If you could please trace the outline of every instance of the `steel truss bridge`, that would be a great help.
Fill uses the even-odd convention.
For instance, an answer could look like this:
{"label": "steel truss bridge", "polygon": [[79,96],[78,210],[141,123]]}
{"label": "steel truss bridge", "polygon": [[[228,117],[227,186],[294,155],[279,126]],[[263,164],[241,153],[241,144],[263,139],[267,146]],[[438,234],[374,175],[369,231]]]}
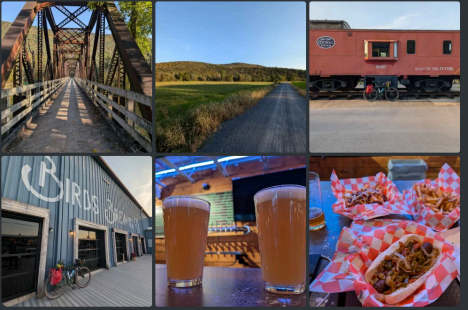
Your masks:
{"label": "steel truss bridge", "polygon": [[[152,117],[152,100],[153,84],[151,67],[144,57],[122,16],[114,2],[106,2],[92,11],[89,21],[80,19],[88,9],[88,1],[77,1],[35,2],[31,1],[26,3],[2,39],[1,70],[2,98],[1,112],[2,126],[2,146],[4,150],[16,144],[16,148],[10,151],[28,150],[26,146],[14,142],[28,130],[30,124],[40,117],[36,125],[40,128],[41,122],[50,123],[54,121],[46,121],[47,113],[40,113],[40,109],[47,109],[49,103],[63,105],[67,101],[66,108],[70,109],[76,106],[90,114],[90,118],[100,119],[106,123],[124,149],[134,152],[150,152],[153,134]],[[37,33],[37,55],[31,54],[25,44],[35,18],[38,22]],[[107,71],[104,63],[106,37],[105,32],[106,26],[110,30],[115,46]],[[54,17],[52,7],[66,16],[63,20],[57,22]],[[64,142],[62,146],[64,152],[75,151]],[[11,88],[5,88],[11,75],[13,84]],[[65,27],[72,22],[79,27]],[[41,138],[37,129],[32,135]],[[49,28],[53,34],[53,41],[49,37]],[[57,126],[67,126],[68,120]],[[82,140],[92,139],[84,135]],[[53,128],[60,132],[62,128]]]}

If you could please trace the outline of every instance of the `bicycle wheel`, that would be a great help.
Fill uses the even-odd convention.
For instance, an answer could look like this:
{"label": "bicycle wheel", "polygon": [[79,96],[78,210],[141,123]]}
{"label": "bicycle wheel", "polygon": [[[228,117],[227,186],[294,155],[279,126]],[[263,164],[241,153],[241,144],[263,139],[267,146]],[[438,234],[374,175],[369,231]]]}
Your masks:
{"label": "bicycle wheel", "polygon": [[75,284],[81,288],[82,288],[86,287],[89,283],[91,279],[91,274],[90,270],[86,267],[80,267],[75,270]]}
{"label": "bicycle wheel", "polygon": [[363,95],[364,99],[371,102],[377,99],[378,95],[377,89],[375,87],[371,93],[366,93],[365,89],[363,92]]}
{"label": "bicycle wheel", "polygon": [[385,90],[385,95],[386,99],[390,101],[394,101],[398,99],[399,95],[399,92],[397,88],[391,87]]}
{"label": "bicycle wheel", "polygon": [[51,285],[51,283],[50,274],[49,276],[45,282],[44,287],[44,291],[46,296],[50,299],[55,299],[61,296],[65,290],[65,286],[64,279],[63,279],[56,285]]}

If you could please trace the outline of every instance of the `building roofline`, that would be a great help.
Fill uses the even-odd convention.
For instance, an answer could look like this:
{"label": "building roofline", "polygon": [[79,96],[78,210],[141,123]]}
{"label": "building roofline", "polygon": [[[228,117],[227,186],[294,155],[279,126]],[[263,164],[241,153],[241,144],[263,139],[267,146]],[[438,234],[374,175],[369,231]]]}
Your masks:
{"label": "building roofline", "polygon": [[350,25],[344,20],[311,20],[310,19],[309,24],[314,23],[322,23],[337,24],[342,23],[344,26],[343,30],[346,29],[351,29]]}
{"label": "building roofline", "polygon": [[116,183],[129,197],[137,206],[141,210],[142,210],[145,215],[149,218],[151,218],[151,217],[140,204],[131,193],[125,186],[123,183],[117,176],[113,171],[107,164],[104,159],[100,156],[91,156],[113,179]]}
{"label": "building roofline", "polygon": [[346,32],[353,31],[373,31],[394,32],[456,32],[460,33],[460,30],[444,30],[424,29],[369,29],[371,28],[367,29],[362,28],[362,29],[355,28],[353,29],[309,29],[312,31],[348,31]]}

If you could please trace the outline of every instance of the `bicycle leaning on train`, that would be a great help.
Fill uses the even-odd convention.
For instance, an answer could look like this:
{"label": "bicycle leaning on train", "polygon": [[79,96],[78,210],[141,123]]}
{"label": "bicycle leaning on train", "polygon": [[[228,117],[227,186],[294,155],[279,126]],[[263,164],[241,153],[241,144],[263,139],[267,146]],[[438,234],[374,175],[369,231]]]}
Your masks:
{"label": "bicycle leaning on train", "polygon": [[390,101],[394,101],[398,99],[399,95],[399,93],[398,89],[394,87],[390,87],[391,83],[392,82],[388,81],[382,86],[375,86],[371,84],[367,85],[366,89],[364,90],[363,95],[364,99],[368,101],[373,101],[377,99],[378,98],[382,99],[384,94],[386,99]]}
{"label": "bicycle leaning on train", "polygon": [[91,277],[91,273],[89,269],[84,266],[85,260],[75,259],[75,264],[71,266],[65,267],[64,263],[61,259],[58,263],[55,268],[51,268],[49,272],[49,276],[45,282],[45,295],[51,299],[55,299],[61,296],[65,290],[65,286],[69,286],[74,290],[76,285],[81,288],[85,287],[90,283]]}

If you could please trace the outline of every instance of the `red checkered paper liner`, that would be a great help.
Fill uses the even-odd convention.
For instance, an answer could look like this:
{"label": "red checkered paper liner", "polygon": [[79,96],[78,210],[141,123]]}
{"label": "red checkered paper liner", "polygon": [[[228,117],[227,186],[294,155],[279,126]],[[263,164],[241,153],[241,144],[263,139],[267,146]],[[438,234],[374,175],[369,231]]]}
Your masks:
{"label": "red checkered paper liner", "polygon": [[[330,178],[332,191],[337,200],[332,206],[334,212],[345,216],[353,220],[364,219],[370,219],[391,214],[414,215],[414,209],[406,204],[407,202],[404,196],[400,194],[394,183],[383,173],[381,172],[374,176],[360,178],[339,180],[334,170]],[[367,184],[372,187],[379,183],[387,190],[386,194],[388,201],[381,205],[376,203],[372,204],[364,204],[358,205],[348,208],[346,208],[344,197],[345,191],[358,191],[363,188]]]}
{"label": "red checkered paper liner", "polygon": [[[460,208],[458,207],[447,215],[437,213],[425,206],[419,201],[417,199],[417,195],[416,190],[412,189],[404,192],[408,205],[414,207],[414,219],[419,223],[427,226],[437,231],[443,231],[447,230],[457,222],[460,218]],[[441,188],[442,191],[447,192],[454,193],[458,196],[460,196],[460,178],[448,164],[444,164],[440,171],[437,179],[433,181],[428,179],[418,182],[419,185],[425,183],[437,188]]]}
{"label": "red checkered paper liner", "polygon": [[367,284],[365,280],[365,273],[375,258],[392,244],[407,234],[416,234],[424,236],[424,242],[429,242],[436,246],[442,245],[442,259],[433,270],[425,283],[410,296],[398,304],[390,306],[423,307],[438,299],[460,272],[460,250],[442,237],[429,228],[412,221],[406,221],[386,219],[376,219],[366,221],[362,220],[354,221],[350,228],[344,226],[336,245],[336,252],[331,262],[325,269],[313,282],[310,286],[310,291],[318,292],[335,293],[355,290],[358,298],[363,306],[381,307],[390,305],[384,304],[375,298],[377,292],[371,284]]}

